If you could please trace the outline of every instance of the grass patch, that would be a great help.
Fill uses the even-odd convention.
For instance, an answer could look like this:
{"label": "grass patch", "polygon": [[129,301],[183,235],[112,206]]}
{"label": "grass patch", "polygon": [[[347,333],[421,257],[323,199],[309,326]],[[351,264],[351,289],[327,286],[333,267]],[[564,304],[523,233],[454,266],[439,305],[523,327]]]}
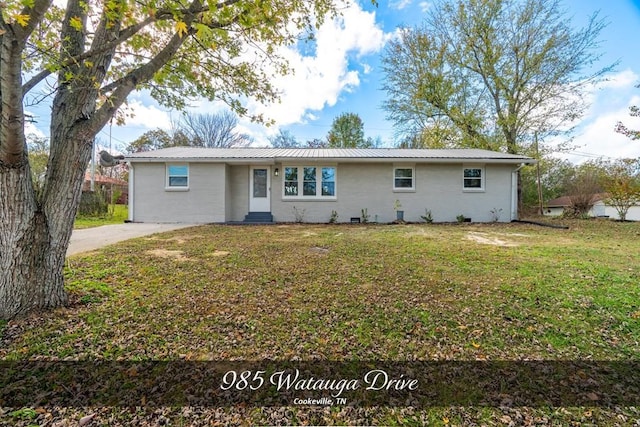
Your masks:
{"label": "grass patch", "polygon": [[[128,217],[128,206],[118,204],[113,206],[113,211],[113,213],[108,213],[101,216],[77,216],[74,225],[74,229],[80,229],[96,227],[104,225],[117,224],[123,223]],[[109,209],[112,208],[110,204]]]}
{"label": "grass patch", "polygon": [[[572,221],[568,231],[523,224],[358,226],[344,225],[281,225],[265,227],[203,226],[125,242],[90,255],[77,257],[66,273],[68,290],[79,304],[46,314],[23,324],[20,334],[0,347],[0,358],[32,358],[194,360],[260,359],[289,360],[514,360],[529,359],[566,360],[585,359],[620,360],[639,359],[640,347],[640,224],[605,221]],[[366,424],[411,425],[484,424],[569,423],[606,425],[609,417],[631,420],[639,416],[634,409],[603,410],[579,408],[566,411],[504,408],[436,408],[424,412],[391,407],[377,413],[364,408]],[[349,414],[329,408],[290,416],[300,423],[349,423]],[[243,414],[248,423],[276,424],[265,411],[247,408]],[[156,256],[157,250],[182,252],[182,259]],[[191,423],[189,416],[176,412],[170,418],[176,423]],[[469,234],[484,238],[470,240]]]}
{"label": "grass patch", "polygon": [[[134,324],[143,338],[146,331],[162,332],[170,344],[153,350],[125,339],[108,345],[120,356],[152,356],[170,359],[186,354],[195,359],[244,358],[308,359],[320,356],[332,359],[372,358],[447,359],[591,358],[624,359],[638,356],[640,293],[638,224],[579,222],[569,230],[554,230],[524,225],[482,226],[311,226],[241,227],[207,226],[165,234],[163,238],[133,240],[89,256],[76,258],[67,272],[67,286],[70,293],[89,305],[92,317],[110,317],[112,335],[121,336]],[[467,238],[468,234],[480,232],[514,243],[507,247],[479,243]],[[32,330],[22,339],[49,340],[42,335],[62,319],[56,315],[45,315],[43,331]],[[103,357],[100,347],[84,347],[80,357]],[[64,327],[68,334],[81,327],[87,337],[95,332],[72,322]],[[59,336],[49,343],[49,356],[57,358]],[[177,259],[157,254],[175,251],[185,255]],[[211,338],[194,346],[192,335]],[[86,308],[77,308],[81,318]],[[231,346],[228,337],[236,338]]]}

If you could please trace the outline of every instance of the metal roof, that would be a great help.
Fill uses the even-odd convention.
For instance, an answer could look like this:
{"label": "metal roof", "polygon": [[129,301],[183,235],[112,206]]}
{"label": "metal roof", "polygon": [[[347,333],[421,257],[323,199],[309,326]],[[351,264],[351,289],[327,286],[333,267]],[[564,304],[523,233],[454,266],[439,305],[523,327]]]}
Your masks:
{"label": "metal roof", "polygon": [[362,149],[319,149],[297,148],[212,148],[190,147],[172,147],[159,150],[130,154],[125,157],[129,162],[147,162],[180,160],[187,161],[244,161],[248,162],[283,161],[300,159],[317,160],[350,161],[387,161],[391,160],[425,162],[450,161],[477,161],[503,163],[534,163],[534,159],[524,156],[486,150],[474,149],[404,149],[384,148]]}

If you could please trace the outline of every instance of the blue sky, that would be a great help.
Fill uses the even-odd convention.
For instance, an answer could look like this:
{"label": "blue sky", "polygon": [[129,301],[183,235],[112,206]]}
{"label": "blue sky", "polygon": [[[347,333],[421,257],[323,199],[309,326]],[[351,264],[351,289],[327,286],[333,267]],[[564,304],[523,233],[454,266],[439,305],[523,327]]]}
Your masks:
{"label": "blue sky", "polygon": [[[325,23],[317,35],[317,43],[311,48],[282,50],[296,71],[295,75],[275,79],[275,84],[283,91],[282,102],[276,105],[261,106],[249,101],[248,106],[254,112],[264,112],[276,121],[276,127],[267,128],[242,119],[241,128],[255,137],[256,145],[267,145],[268,137],[281,129],[288,130],[301,141],[325,137],[334,118],[344,112],[357,113],[365,123],[365,136],[380,137],[385,145],[393,146],[393,124],[385,119],[385,114],[381,107],[385,94],[381,90],[383,75],[380,71],[380,57],[386,42],[391,39],[399,26],[412,26],[421,22],[431,1],[419,0],[380,1],[377,8],[364,0],[350,5],[339,21]],[[640,30],[640,0],[563,0],[574,25],[581,27],[596,10],[611,24],[601,34],[603,56],[599,68],[619,60],[618,68],[609,76],[610,80],[585,95],[592,106],[578,125],[574,140],[575,150],[564,156],[576,162],[595,157],[640,157],[640,142],[634,142],[612,131],[617,120],[640,129],[640,121],[628,117],[628,105],[640,105],[640,89],[633,88],[640,80],[640,56],[637,52],[637,41]],[[178,118],[180,113],[160,107],[143,92],[130,97],[130,105],[135,115],[124,127],[112,126],[111,142],[114,149],[123,147],[143,133],[158,126],[167,126],[171,117]],[[48,135],[47,108],[28,108],[38,119],[37,127],[43,134]],[[215,103],[201,101],[193,110],[199,112],[214,112],[223,107]],[[102,144],[109,146],[109,128],[98,135]]]}

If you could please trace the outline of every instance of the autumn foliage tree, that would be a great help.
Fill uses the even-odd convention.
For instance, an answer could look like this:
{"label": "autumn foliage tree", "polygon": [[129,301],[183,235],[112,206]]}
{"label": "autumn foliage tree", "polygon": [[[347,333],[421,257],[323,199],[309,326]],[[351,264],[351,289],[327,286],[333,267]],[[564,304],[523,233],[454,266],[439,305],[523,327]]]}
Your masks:
{"label": "autumn foliage tree", "polygon": [[614,162],[610,162],[606,167],[602,179],[602,185],[607,194],[606,202],[615,208],[621,221],[625,221],[630,208],[636,205],[640,204],[640,159],[619,159]]}
{"label": "autumn foliage tree", "polygon": [[[270,101],[278,97],[267,78],[274,73],[288,73],[287,64],[277,56],[277,46],[295,42],[300,33],[322,22],[322,17],[337,10],[333,0],[252,0],[190,1],[164,0],[67,0],[63,9],[51,0],[17,0],[2,4],[0,18],[0,318],[7,319],[35,310],[63,305],[67,300],[63,282],[63,267],[81,192],[81,187],[95,136],[118,112],[133,90],[146,90],[163,105],[182,108],[189,97],[203,97],[225,101],[237,113],[247,114],[240,100],[250,97],[260,102]],[[24,127],[25,122],[24,103],[43,98],[42,87],[51,91],[50,150],[42,191],[35,193],[30,170]]]}

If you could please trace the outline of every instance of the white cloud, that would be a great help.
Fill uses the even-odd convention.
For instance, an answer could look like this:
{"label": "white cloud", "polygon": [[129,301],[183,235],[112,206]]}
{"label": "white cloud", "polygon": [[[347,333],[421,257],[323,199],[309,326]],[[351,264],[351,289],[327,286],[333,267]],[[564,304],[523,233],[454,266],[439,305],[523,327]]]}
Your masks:
{"label": "white cloud", "polygon": [[[286,76],[274,76],[273,84],[281,93],[280,102],[265,106],[251,100],[248,105],[252,114],[264,114],[267,118],[272,119],[280,126],[301,122],[312,117],[309,111],[321,111],[324,107],[335,105],[342,93],[354,90],[360,83],[360,73],[349,68],[350,58],[360,59],[365,56],[379,52],[389,38],[375,22],[375,12],[366,12],[356,3],[351,2],[342,12],[341,16],[333,20],[329,20],[322,25],[317,32],[315,40],[315,52],[305,55],[292,47],[281,49],[280,53],[288,62],[294,73]],[[361,64],[365,73],[370,69]]]}
{"label": "white cloud", "polygon": [[171,125],[171,117],[169,113],[160,109],[155,105],[145,105],[140,99],[131,99],[124,109],[127,116],[126,121],[127,125],[142,127],[150,129],[154,129],[158,128],[165,129],[169,129]]}
{"label": "white cloud", "polygon": [[[573,155],[568,156],[570,160],[580,162],[592,157],[615,158],[635,158],[640,157],[640,143],[614,131],[616,123],[621,121],[628,127],[635,129],[640,129],[640,117],[630,117],[628,107],[624,107],[619,109],[600,114],[593,120],[583,124],[575,139],[575,143],[578,147]],[[640,105],[640,96],[634,96],[629,99],[629,105]]]}
{"label": "white cloud", "polygon": [[[640,105],[640,89],[636,88],[639,77],[634,71],[628,69],[611,75],[607,81],[594,86],[583,94],[582,100],[590,105],[588,110],[582,118],[571,124],[575,126],[574,139],[571,145],[576,147],[574,152],[558,155],[576,163],[580,163],[591,158],[601,157],[606,158],[640,157],[640,143],[633,141],[624,135],[615,132],[616,123],[620,121],[632,129],[640,129],[640,118],[629,116],[629,105]],[[564,139],[558,138],[548,142],[552,145]]]}
{"label": "white cloud", "polygon": [[394,1],[389,1],[389,6],[390,8],[400,10],[404,9],[409,6],[412,2],[412,0],[392,0]]}
{"label": "white cloud", "polygon": [[421,1],[419,4],[419,6],[422,12],[425,13],[431,8],[432,4],[432,2],[426,1]]}
{"label": "white cloud", "polygon": [[45,138],[48,136],[43,132],[36,127],[34,120],[36,119],[30,119],[37,116],[29,111],[25,111],[26,118],[24,127],[25,135],[28,136],[33,136],[39,138]]}
{"label": "white cloud", "polygon": [[631,87],[639,82],[640,77],[636,73],[630,69],[625,70],[615,74],[610,77],[604,82],[600,86],[600,88],[609,88],[614,89],[627,88]]}
{"label": "white cloud", "polygon": [[628,106],[627,102],[634,93],[639,93],[635,86],[640,78],[632,69],[627,69],[620,72],[610,75],[607,80],[591,87],[583,96],[583,100],[590,105],[589,111],[587,113],[587,117],[596,116],[606,111],[610,111],[614,109],[618,109],[623,106]]}
{"label": "white cloud", "polygon": [[[280,94],[280,102],[265,105],[251,99],[243,100],[251,115],[263,115],[268,120],[273,120],[276,125],[268,128],[244,118],[239,119],[240,130],[254,137],[257,145],[268,144],[268,137],[277,133],[278,127],[317,120],[317,112],[336,104],[342,94],[353,92],[361,84],[361,76],[371,73],[372,67],[366,62],[367,56],[379,53],[392,35],[383,31],[376,21],[376,13],[364,11],[355,1],[348,0],[339,17],[325,21],[316,32],[313,45],[283,47],[277,52],[295,72],[283,77],[266,65],[262,68],[265,74],[272,77],[271,83]],[[171,114],[163,110],[143,91],[135,94],[130,99],[127,112],[133,113],[133,117],[127,117],[126,122],[128,128],[138,128],[137,133],[143,133],[144,129],[170,128]],[[197,113],[215,113],[228,108],[226,104],[214,101],[198,100],[188,110]],[[248,51],[244,59],[252,58],[255,54]]]}

